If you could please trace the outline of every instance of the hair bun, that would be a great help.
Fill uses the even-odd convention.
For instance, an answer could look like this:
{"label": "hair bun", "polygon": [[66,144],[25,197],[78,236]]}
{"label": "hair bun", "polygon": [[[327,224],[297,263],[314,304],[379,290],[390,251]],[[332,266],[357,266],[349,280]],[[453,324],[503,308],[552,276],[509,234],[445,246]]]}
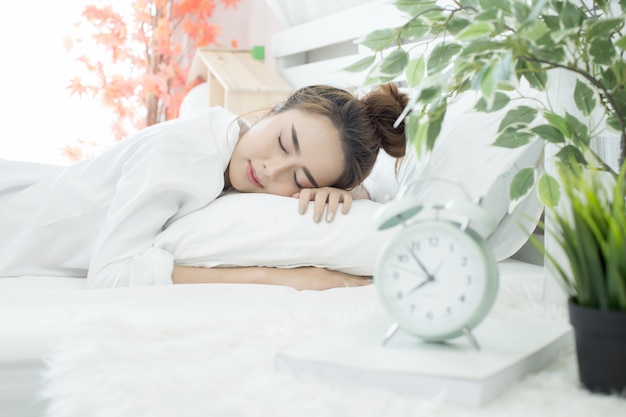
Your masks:
{"label": "hair bun", "polygon": [[375,134],[378,138],[381,146],[386,153],[395,158],[399,158],[405,155],[406,149],[405,124],[403,119],[395,128],[394,126],[408,103],[408,96],[400,91],[397,85],[392,83],[388,83],[379,86],[375,89],[365,95],[362,100],[369,118],[375,130]]}

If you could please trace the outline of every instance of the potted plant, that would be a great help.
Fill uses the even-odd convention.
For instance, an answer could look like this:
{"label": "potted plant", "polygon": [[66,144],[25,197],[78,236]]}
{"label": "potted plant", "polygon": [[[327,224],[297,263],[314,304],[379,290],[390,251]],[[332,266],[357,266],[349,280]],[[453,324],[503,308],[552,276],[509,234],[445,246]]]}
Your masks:
{"label": "potted plant", "polygon": [[[510,190],[511,202],[518,202],[536,189],[555,222],[547,231],[558,242],[564,257],[546,251],[546,262],[553,264],[569,298],[570,317],[576,333],[581,382],[591,391],[626,392],[626,252],[624,190],[626,135],[626,1],[593,0],[460,0],[448,1],[424,0],[397,0],[396,5],[408,18],[401,27],[376,30],[359,41],[373,52],[345,70],[366,71],[365,84],[377,84],[403,78],[412,92],[405,114],[405,131],[420,155],[433,149],[446,113],[448,103],[462,93],[471,90],[478,92],[477,111],[491,112],[510,107],[501,120],[493,145],[510,148],[522,147],[538,137],[553,149],[557,174],[549,172],[538,175],[534,167],[523,168],[512,180]],[[558,93],[562,101],[572,103],[564,108],[554,108],[548,100],[533,105],[516,105],[516,99],[524,96],[520,84],[548,93],[555,74],[572,74],[572,87]],[[599,157],[591,145],[607,131],[616,133],[621,145],[616,168]],[[596,359],[612,368],[614,377],[606,370],[600,372],[599,379],[588,375],[585,349],[620,340],[622,344],[603,354],[594,353]],[[595,331],[591,343],[579,340],[589,322]],[[599,324],[609,322],[612,335],[598,335]]]}

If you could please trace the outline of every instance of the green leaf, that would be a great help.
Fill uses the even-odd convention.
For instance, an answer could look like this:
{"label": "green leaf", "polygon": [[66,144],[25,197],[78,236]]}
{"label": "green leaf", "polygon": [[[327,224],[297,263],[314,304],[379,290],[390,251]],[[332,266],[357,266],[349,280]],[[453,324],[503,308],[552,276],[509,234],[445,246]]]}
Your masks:
{"label": "green leaf", "polygon": [[616,54],[615,49],[611,41],[607,39],[594,39],[591,43],[589,49],[589,53],[593,59],[596,64],[603,65],[610,65]]}
{"label": "green leaf", "polygon": [[371,56],[364,58],[348,66],[343,69],[344,71],[353,72],[360,72],[365,70],[369,68],[374,64],[375,60],[375,56]]}
{"label": "green leaf", "polygon": [[402,73],[406,67],[408,62],[408,54],[403,49],[398,49],[393,51],[387,56],[383,60],[380,66],[380,72],[385,75],[392,76],[396,76]]}
{"label": "green leaf", "polygon": [[587,165],[587,162],[580,150],[576,147],[571,145],[566,145],[557,152],[555,156],[559,159],[562,164],[566,166],[570,166],[574,163],[582,165]]}
{"label": "green leaf", "polygon": [[429,150],[433,149],[437,138],[438,138],[446,112],[447,108],[447,100],[441,100],[440,102],[436,103],[433,107],[429,112],[427,138],[426,136],[427,144],[427,149]]}
{"label": "green leaf", "polygon": [[391,44],[394,40],[396,36],[394,29],[379,29],[381,30],[376,30],[368,34],[364,39],[359,41],[359,43],[377,52],[381,51]]}
{"label": "green leaf", "polygon": [[472,23],[470,21],[455,14],[450,20],[447,25],[447,29],[450,34],[456,35]]}
{"label": "green leaf", "polygon": [[531,20],[529,26],[523,30],[521,34],[527,39],[531,41],[535,41],[539,39],[547,34],[549,34],[549,30],[547,26],[544,21],[540,20]]}
{"label": "green leaf", "polygon": [[548,142],[553,143],[564,143],[565,139],[561,131],[549,124],[544,124],[532,128],[531,131],[535,133],[542,139]]}
{"label": "green leaf", "polygon": [[477,54],[483,54],[487,51],[489,51],[489,55],[495,51],[503,48],[502,44],[498,42],[492,40],[482,39],[475,39],[470,42],[464,46],[460,54],[462,56],[471,56]]}
{"label": "green leaf", "polygon": [[572,139],[574,143],[578,146],[587,147],[590,143],[590,139],[588,130],[587,126],[571,114],[566,113],[566,120],[570,127],[572,131]]}
{"label": "green leaf", "polygon": [[570,138],[572,135],[572,131],[569,124],[566,119],[561,116],[551,112],[544,112],[544,116],[549,123],[560,131],[566,138]]}
{"label": "green leaf", "polygon": [[626,36],[623,36],[616,41],[613,44],[622,50],[626,50]]}
{"label": "green leaf", "polygon": [[582,9],[569,2],[564,2],[559,16],[561,21],[564,28],[572,28],[578,26],[582,23],[584,16]]}
{"label": "green leaf", "polygon": [[517,148],[525,145],[529,143],[535,136],[529,132],[517,129],[513,127],[508,127],[498,136],[493,144],[495,146],[506,148]]}
{"label": "green leaf", "polygon": [[547,27],[552,31],[560,30],[561,29],[559,17],[557,16],[547,15],[543,15],[543,20]]}
{"label": "green leaf", "polygon": [[492,65],[488,66],[481,79],[480,84],[480,89],[482,93],[487,99],[491,99],[495,93],[497,82],[495,75],[495,66],[492,62]]}
{"label": "green leaf", "polygon": [[507,94],[500,92],[495,92],[494,99],[492,105],[488,109],[488,104],[484,97],[480,98],[475,107],[476,110],[482,112],[493,112],[501,109],[505,107],[510,102],[510,98]]}
{"label": "green leaf", "polygon": [[621,131],[621,126],[619,120],[619,119],[616,114],[611,114],[607,119],[606,124],[612,129],[616,131]]}
{"label": "green leaf", "polygon": [[526,22],[530,14],[530,8],[523,2],[522,2],[517,1],[513,3],[513,10],[515,14],[515,18],[520,22]]}
{"label": "green leaf", "polygon": [[585,83],[577,79],[574,94],[574,99],[577,107],[583,114],[587,116],[591,114],[596,105],[596,101],[595,99],[593,90]]}
{"label": "green leaf", "polygon": [[[617,108],[617,110],[622,116],[626,117],[626,87],[625,89],[623,82],[622,85],[621,89],[614,91],[613,95],[613,99]],[[624,68],[625,74],[626,77],[626,67]]]}
{"label": "green leaf", "polygon": [[493,28],[491,24],[487,22],[480,22],[471,24],[459,33],[458,33],[456,37],[458,40],[465,41],[490,36],[493,32]]}
{"label": "green leaf", "polygon": [[519,77],[523,77],[529,82],[530,86],[540,91],[545,91],[547,85],[547,81],[548,77],[546,71],[542,69],[542,67],[532,64],[534,63],[519,59],[516,65],[516,72]]}
{"label": "green leaf", "polygon": [[511,182],[510,189],[510,199],[513,203],[519,201],[530,193],[535,183],[535,169],[532,167],[526,167],[517,172],[513,178]]}
{"label": "green leaf", "polygon": [[528,124],[532,122],[535,118],[538,113],[536,109],[526,106],[519,106],[519,107],[509,110],[501,122],[498,129],[499,132],[503,130],[507,127],[513,124]]}
{"label": "green leaf", "polygon": [[435,100],[433,99],[439,98],[441,90],[440,91],[440,86],[430,86],[432,87],[427,87],[423,89],[418,97],[418,101],[424,103],[428,104]]}
{"label": "green leaf", "polygon": [[461,45],[454,43],[448,43],[444,44],[441,44],[435,47],[429,57],[427,64],[427,72],[429,76],[433,74],[442,71],[450,62],[453,57],[458,54],[461,49]]}
{"label": "green leaf", "polygon": [[418,17],[411,20],[404,26],[400,28],[400,37],[404,40],[417,40],[421,39],[430,32],[430,22],[422,17]]}
{"label": "green leaf", "polygon": [[586,39],[590,41],[596,38],[605,39],[609,39],[612,33],[617,30],[624,25],[624,20],[619,18],[610,18],[606,19],[600,18],[595,18],[591,19],[587,19],[585,22],[586,29],[585,34]]}
{"label": "green leaf", "polygon": [[536,1],[523,24],[533,23],[531,22],[536,22],[538,17],[541,13],[544,8],[547,1],[548,0],[540,0]]}
{"label": "green leaf", "polygon": [[409,87],[415,87],[421,83],[424,78],[426,71],[426,63],[423,56],[419,56],[418,58],[413,59],[408,62],[405,72],[406,78],[407,83]]}
{"label": "green leaf", "polygon": [[529,72],[523,75],[531,86],[535,88],[540,91],[544,91],[548,83],[548,74],[544,71],[539,71],[535,72]]}
{"label": "green leaf", "polygon": [[416,16],[422,13],[426,10],[433,8],[440,9],[437,5],[437,0],[396,0],[395,4],[397,8],[401,11],[406,12],[412,16]]}
{"label": "green leaf", "polygon": [[556,206],[559,202],[561,193],[559,184],[557,180],[553,177],[545,173],[540,176],[538,184],[538,194],[541,202],[547,207],[551,208]]}
{"label": "green leaf", "polygon": [[405,120],[405,133],[409,142],[413,144],[416,154],[419,158],[428,150],[426,146],[426,141],[428,125],[423,119],[422,115],[410,113]]}

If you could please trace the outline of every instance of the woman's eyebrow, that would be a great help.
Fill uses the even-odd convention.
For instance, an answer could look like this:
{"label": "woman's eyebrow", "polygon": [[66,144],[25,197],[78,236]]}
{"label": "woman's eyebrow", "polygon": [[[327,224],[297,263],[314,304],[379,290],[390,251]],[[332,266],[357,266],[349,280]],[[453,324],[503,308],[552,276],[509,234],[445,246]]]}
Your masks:
{"label": "woman's eyebrow", "polygon": [[[292,123],[291,131],[292,135],[292,139],[294,147],[296,154],[300,155],[300,149],[296,128],[295,130],[295,125]],[[315,188],[319,188],[319,186],[309,170],[305,167],[302,167],[303,170],[305,174],[308,179],[313,185]]]}
{"label": "woman's eyebrow", "polygon": [[294,146],[295,152],[298,154],[300,154],[300,148],[296,130],[295,127],[295,126],[292,122],[291,134],[292,132],[292,138]]}

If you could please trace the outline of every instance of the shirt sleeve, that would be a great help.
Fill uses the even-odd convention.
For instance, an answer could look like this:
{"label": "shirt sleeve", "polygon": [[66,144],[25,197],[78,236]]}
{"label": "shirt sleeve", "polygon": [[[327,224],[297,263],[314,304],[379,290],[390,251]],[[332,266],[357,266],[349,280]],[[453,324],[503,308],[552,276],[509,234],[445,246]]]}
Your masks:
{"label": "shirt sleeve", "polygon": [[197,141],[164,134],[153,138],[125,162],[123,171],[117,184],[115,194],[102,228],[96,239],[87,277],[87,287],[92,288],[105,288],[123,286],[138,286],[170,284],[174,260],[171,254],[161,249],[153,247],[153,240],[161,232],[168,221],[177,216],[186,214],[206,204],[217,197],[223,188],[223,171],[219,156],[216,151],[210,152]]}

